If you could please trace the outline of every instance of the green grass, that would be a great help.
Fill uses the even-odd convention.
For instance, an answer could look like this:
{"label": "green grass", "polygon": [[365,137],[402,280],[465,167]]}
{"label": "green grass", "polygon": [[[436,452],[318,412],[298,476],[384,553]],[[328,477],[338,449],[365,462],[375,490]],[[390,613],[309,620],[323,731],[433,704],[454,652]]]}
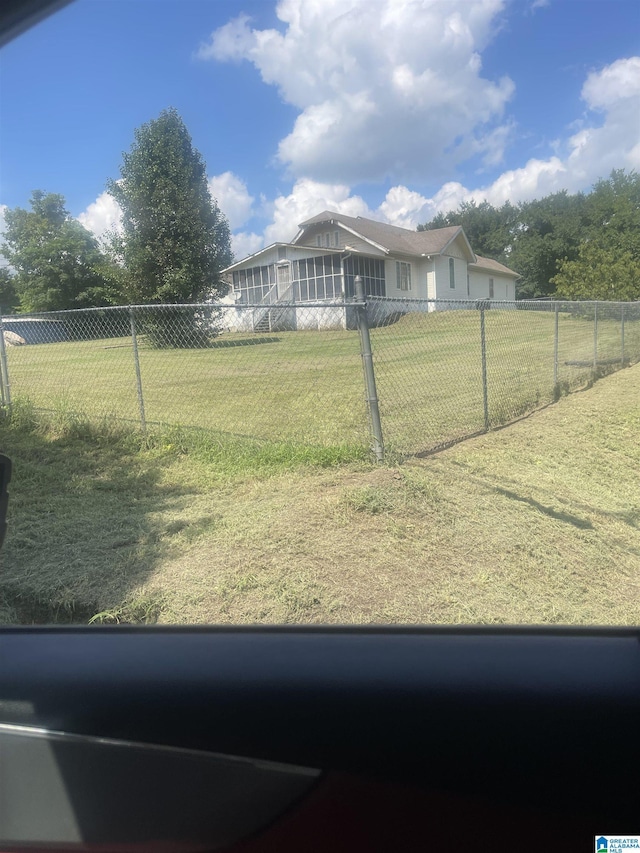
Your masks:
{"label": "green grass", "polygon": [[[358,334],[351,331],[301,331],[262,335],[223,335],[210,350],[154,350],[141,341],[140,357],[146,419],[150,422],[206,428],[223,437],[334,447],[368,444],[368,430]],[[479,311],[454,311],[407,315],[392,325],[371,330],[385,441],[390,449],[404,453],[420,452],[484,429],[484,420]],[[491,311],[486,314],[486,349],[489,421],[492,426],[503,424],[592,380],[593,325],[590,319],[560,315],[558,384],[553,383],[554,339],[553,314],[528,311]],[[9,348],[8,357],[13,396],[29,398],[38,408],[79,413],[92,419],[119,417],[135,423],[140,417],[132,349],[126,338]],[[599,359],[612,359],[620,354],[619,323],[604,319],[599,323]],[[627,357],[640,358],[640,323],[628,322],[626,332]]]}
{"label": "green grass", "polygon": [[59,410],[42,419],[30,406],[17,406],[12,419],[0,422],[0,447],[14,458],[8,533],[1,557],[0,616],[5,623],[79,622],[97,624],[159,621],[164,623],[343,622],[638,624],[640,617],[640,501],[637,472],[640,465],[640,365],[604,378],[598,383],[500,431],[491,432],[424,459],[412,459],[399,467],[372,465],[361,445],[320,448],[232,439],[173,427],[143,435],[110,422],[92,423]]}

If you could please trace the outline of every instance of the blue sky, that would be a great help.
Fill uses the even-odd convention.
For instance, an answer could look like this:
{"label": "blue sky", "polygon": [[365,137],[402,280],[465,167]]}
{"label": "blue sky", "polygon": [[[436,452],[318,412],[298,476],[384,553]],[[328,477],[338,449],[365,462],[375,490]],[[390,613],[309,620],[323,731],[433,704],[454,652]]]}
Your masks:
{"label": "blue sky", "polygon": [[411,227],[470,198],[517,202],[560,189],[583,190],[614,168],[640,168],[640,4],[623,0],[326,0],[246,1],[242,0],[77,0],[0,51],[0,205],[26,206],[32,189],[63,193],[70,211],[99,235],[117,220],[117,210],[104,192],[106,179],[118,176],[121,153],[132,145],[134,129],[170,106],[177,107],[205,160],[213,194],[232,223],[236,253],[241,256],[272,240],[292,238],[298,222],[327,207]]}

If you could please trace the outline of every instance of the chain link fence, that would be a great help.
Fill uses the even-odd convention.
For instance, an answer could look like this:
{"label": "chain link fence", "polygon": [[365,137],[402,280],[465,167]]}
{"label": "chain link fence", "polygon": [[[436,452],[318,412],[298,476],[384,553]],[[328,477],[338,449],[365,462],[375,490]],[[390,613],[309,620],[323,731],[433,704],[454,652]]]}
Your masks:
{"label": "chain link fence", "polygon": [[640,303],[507,302],[398,299],[368,297],[366,301],[224,306],[207,304],[120,307],[4,317],[0,339],[0,401],[6,409],[19,397],[44,410],[78,414],[91,419],[118,419],[148,427],[156,423],[205,428],[224,436],[325,446],[363,445],[372,438],[379,460],[385,448],[404,455],[427,452],[508,422],[592,381],[595,377],[640,360]]}
{"label": "chain link fence", "polygon": [[587,384],[602,375],[640,360],[640,303],[564,302],[547,300],[506,302],[502,301],[396,300],[368,297],[368,312],[385,444],[402,453],[427,452],[509,422]]}

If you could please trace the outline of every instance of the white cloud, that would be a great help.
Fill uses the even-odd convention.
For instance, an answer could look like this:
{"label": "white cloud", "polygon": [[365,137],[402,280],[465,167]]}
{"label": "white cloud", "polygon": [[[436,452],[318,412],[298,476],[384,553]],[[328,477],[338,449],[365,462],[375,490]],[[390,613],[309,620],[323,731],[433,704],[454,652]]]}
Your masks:
{"label": "white cloud", "polygon": [[240,228],[252,216],[254,199],[248,192],[245,182],[232,172],[228,171],[219,175],[211,177],[208,182],[209,193],[217,202],[219,208],[226,217],[232,230]]}
{"label": "white cloud", "polygon": [[109,232],[120,228],[122,212],[119,206],[113,197],[108,192],[103,192],[98,197],[95,202],[92,202],[77,218],[84,227],[93,232],[98,239],[104,238]]}
{"label": "white cloud", "polygon": [[[640,98],[640,57],[632,57],[617,60],[600,71],[590,73],[582,88],[582,97],[591,109],[598,110],[605,110],[620,104],[628,98]],[[638,130],[638,114],[636,113],[634,119]]]}
{"label": "white cloud", "polygon": [[349,0],[281,0],[275,10],[283,31],[252,29],[250,17],[242,15],[215,31],[198,53],[201,58],[222,61],[248,60],[258,69],[264,82],[277,87],[283,99],[300,110],[291,132],[279,143],[278,158],[293,174],[329,183],[357,182],[384,178],[434,180],[447,169],[479,152],[489,151],[489,162],[496,162],[496,143],[503,135],[498,124],[515,86],[507,76],[495,82],[482,76],[480,54],[498,28],[504,0],[449,0],[445,3],[428,0]]}
{"label": "white cloud", "polygon": [[265,246],[264,236],[251,232],[239,232],[231,235],[231,242],[232,250],[236,259],[239,260],[247,256],[256,252]]}
{"label": "white cloud", "polygon": [[351,195],[348,185],[323,183],[304,178],[297,181],[290,194],[277,196],[272,206],[272,223],[265,229],[264,236],[266,244],[278,241],[290,241],[297,232],[299,223],[323,210],[328,209],[351,216],[370,215],[370,211],[361,197]]}
{"label": "white cloud", "polygon": [[604,113],[604,121],[597,127],[583,119],[579,130],[554,146],[556,153],[547,159],[532,158],[523,167],[505,171],[490,184],[469,188],[458,182],[447,182],[429,198],[401,184],[392,187],[377,208],[369,208],[360,195],[353,195],[349,184],[321,182],[302,177],[295,182],[290,193],[279,195],[270,206],[270,223],[262,234],[239,235],[237,257],[243,257],[240,246],[249,245],[251,253],[276,240],[291,240],[299,223],[325,209],[333,210],[353,216],[365,216],[411,229],[431,219],[438,213],[455,209],[464,201],[474,200],[478,203],[485,199],[497,206],[509,201],[515,203],[536,198],[564,189],[574,192],[587,189],[600,177],[605,177],[615,168],[640,169],[640,143],[638,139],[638,117],[640,110],[639,86],[636,77],[640,72],[640,57],[618,61],[588,76],[581,94],[587,105]]}
{"label": "white cloud", "polygon": [[415,228],[418,223],[420,215],[428,200],[418,193],[410,190],[404,186],[395,186],[389,190],[384,200],[378,209],[384,221],[397,226],[407,228]]}
{"label": "white cloud", "polygon": [[[514,203],[540,197],[564,189],[574,192],[587,189],[600,177],[606,177],[613,168],[640,169],[640,142],[638,138],[638,116],[640,112],[640,56],[619,60],[600,70],[589,74],[582,89],[582,98],[589,112],[578,122],[569,124],[573,134],[554,143],[554,154],[546,159],[531,159],[522,167],[505,171],[491,183],[469,188],[456,181],[445,182],[430,198],[402,184],[393,185],[377,207],[370,207],[359,194],[352,194],[352,186],[344,182],[318,181],[305,176],[297,179],[288,193],[281,193],[270,202],[262,198],[257,206],[244,181],[231,171],[212,177],[208,186],[236,233],[232,234],[232,247],[238,260],[273,242],[291,240],[297,232],[299,223],[325,209],[333,210],[351,216],[364,216],[411,229],[431,219],[438,213],[455,209],[464,201],[486,199],[497,207],[507,201]],[[119,222],[119,210],[110,195],[103,193],[77,218],[99,236]],[[269,221],[263,231],[240,230],[253,215]],[[507,126],[493,130],[492,144],[495,152],[503,146],[508,130]],[[599,124],[595,124],[589,111],[596,111]],[[4,208],[0,205],[0,222]]]}

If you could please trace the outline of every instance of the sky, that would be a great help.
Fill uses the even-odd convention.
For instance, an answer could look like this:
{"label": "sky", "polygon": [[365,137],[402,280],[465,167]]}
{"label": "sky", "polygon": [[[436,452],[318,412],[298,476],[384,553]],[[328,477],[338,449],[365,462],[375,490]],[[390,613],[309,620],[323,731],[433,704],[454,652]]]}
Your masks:
{"label": "sky", "polygon": [[169,107],[177,108],[206,164],[210,190],[230,222],[237,259],[277,240],[292,240],[300,222],[327,208],[411,228],[468,200],[517,203],[561,190],[585,191],[615,168],[640,169],[640,3],[623,0],[247,0],[77,0],[0,50],[0,229],[5,208],[27,207],[33,189],[63,194],[70,212],[99,237],[118,224],[118,208],[105,190],[107,179],[118,177],[123,152],[132,146],[135,129]]}

